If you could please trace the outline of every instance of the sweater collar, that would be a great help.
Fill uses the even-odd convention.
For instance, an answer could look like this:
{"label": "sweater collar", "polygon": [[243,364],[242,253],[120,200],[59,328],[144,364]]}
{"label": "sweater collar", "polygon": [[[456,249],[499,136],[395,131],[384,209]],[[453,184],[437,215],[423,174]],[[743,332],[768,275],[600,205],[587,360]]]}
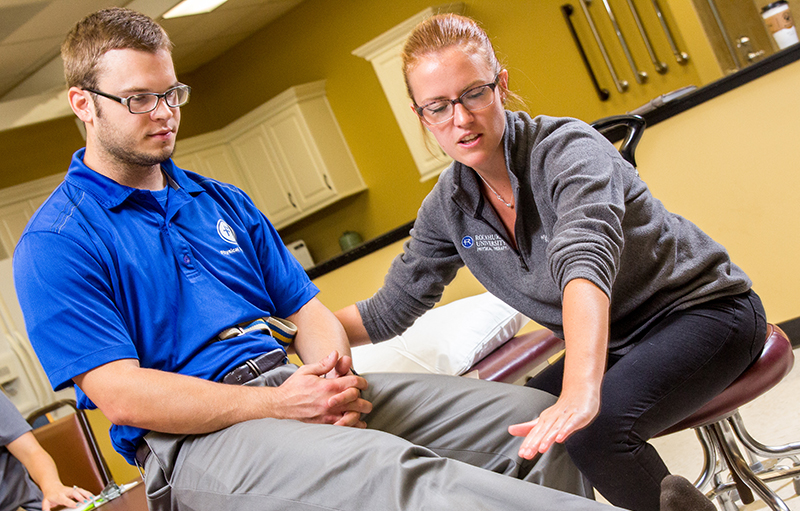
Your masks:
{"label": "sweater collar", "polygon": [[[472,168],[454,160],[452,167],[453,176],[451,198],[463,211],[478,219],[485,203],[480,188],[480,178]],[[514,193],[514,202],[518,204],[519,192],[518,194],[519,180],[515,172],[521,171],[515,158],[518,153],[517,140],[526,140],[521,134],[526,125],[525,118],[516,112],[505,111],[506,125],[503,137],[504,152],[507,170]],[[510,167],[509,163],[514,161],[515,165]],[[527,168],[523,164],[521,168]]]}

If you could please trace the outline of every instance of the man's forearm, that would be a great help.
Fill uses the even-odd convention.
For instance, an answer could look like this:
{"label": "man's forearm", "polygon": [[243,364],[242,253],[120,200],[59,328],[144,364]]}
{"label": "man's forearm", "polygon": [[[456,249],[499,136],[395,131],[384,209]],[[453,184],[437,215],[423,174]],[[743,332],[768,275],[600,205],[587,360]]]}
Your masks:
{"label": "man's forearm", "polygon": [[275,415],[275,388],[254,388],[221,384],[188,376],[139,367],[137,361],[126,359],[105,364],[74,379],[76,383],[114,424],[133,426],[156,431],[179,434],[198,434],[212,432],[245,420]]}
{"label": "man's forearm", "polygon": [[216,431],[237,423],[262,418],[292,419],[305,422],[335,424],[346,413],[368,413],[372,406],[359,397],[359,390],[366,389],[366,380],[353,375],[332,379],[320,378],[333,371],[337,364],[336,357],[327,357],[319,361],[304,365],[278,387],[257,387],[221,384],[188,376],[139,367],[137,361],[129,359],[118,360],[96,368],[75,378],[76,382],[113,424],[134,426],[154,431],[177,434],[202,434]]}

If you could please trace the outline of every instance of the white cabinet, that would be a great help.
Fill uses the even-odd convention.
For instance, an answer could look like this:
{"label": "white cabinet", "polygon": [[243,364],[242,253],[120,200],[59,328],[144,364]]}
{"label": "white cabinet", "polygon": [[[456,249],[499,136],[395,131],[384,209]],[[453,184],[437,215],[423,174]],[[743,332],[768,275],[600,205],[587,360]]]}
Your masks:
{"label": "white cabinet", "polygon": [[420,174],[420,181],[424,181],[437,177],[452,161],[432,138],[427,144],[425,138],[428,134],[421,129],[418,117],[409,106],[409,100],[402,71],[402,49],[408,36],[417,24],[434,14],[447,12],[460,13],[464,12],[464,3],[456,2],[444,6],[428,8],[352,51],[354,55],[364,58],[371,63],[382,87]]}
{"label": "white cabinet", "polygon": [[65,174],[58,174],[7,188],[0,191],[0,260],[12,256],[14,248],[25,227],[33,214],[50,194],[63,180]]}
{"label": "white cabinet", "polygon": [[284,110],[264,123],[263,127],[267,135],[267,140],[271,142],[277,163],[284,169],[293,189],[296,190],[296,197],[300,208],[308,208],[334,197],[336,193],[329,181],[324,163],[303,116],[299,106],[294,107]]}
{"label": "white cabinet", "polygon": [[180,142],[180,152],[174,156],[175,163],[182,168],[246,189],[250,184],[243,176],[231,147],[223,143],[220,132],[213,132]]}
{"label": "white cabinet", "polygon": [[298,207],[292,194],[292,189],[280,167],[276,165],[276,158],[268,140],[266,132],[263,127],[257,126],[253,129],[245,132],[231,141],[231,145],[244,172],[253,178],[253,185],[250,189],[246,189],[256,204],[276,226],[288,223],[295,218],[299,218],[301,211]]}
{"label": "white cabinet", "polygon": [[238,186],[247,192],[275,226],[281,228],[343,198],[367,189],[357,168],[325,95],[324,80],[291,88],[220,130],[178,142],[175,160],[180,166]]}

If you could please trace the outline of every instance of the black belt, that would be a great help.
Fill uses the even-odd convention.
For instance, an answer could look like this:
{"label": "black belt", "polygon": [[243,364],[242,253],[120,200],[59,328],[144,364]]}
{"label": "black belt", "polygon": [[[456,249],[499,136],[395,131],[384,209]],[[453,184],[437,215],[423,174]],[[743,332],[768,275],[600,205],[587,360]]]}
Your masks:
{"label": "black belt", "polygon": [[279,347],[264,354],[252,359],[248,360],[243,364],[235,368],[226,374],[222,379],[223,383],[230,384],[241,385],[257,377],[262,374],[282,365],[287,363],[286,353]]}

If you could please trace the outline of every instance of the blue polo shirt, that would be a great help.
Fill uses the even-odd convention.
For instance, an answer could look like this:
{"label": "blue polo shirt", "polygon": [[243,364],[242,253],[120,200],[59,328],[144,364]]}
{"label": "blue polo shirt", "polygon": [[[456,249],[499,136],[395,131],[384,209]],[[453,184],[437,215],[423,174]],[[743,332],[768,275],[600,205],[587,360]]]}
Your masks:
{"label": "blue polo shirt", "polygon": [[[294,257],[288,252],[272,225],[240,189],[176,167],[170,159],[161,165],[173,184],[161,203],[153,192],[123,186],[93,171],[83,163],[83,149],[75,153],[64,181],[34,214],[14,251],[14,275],[16,288],[30,340],[55,390],[72,385],[72,378],[108,362],[123,359],[137,359],[141,366],[217,381],[231,369],[260,354],[281,346],[267,334],[255,333],[219,342],[217,334],[230,326],[268,315],[286,317],[296,312],[319,292]],[[113,425],[110,434],[116,450],[132,464],[136,446],[147,431],[136,428]],[[87,409],[96,407],[76,388],[79,404]]]}

